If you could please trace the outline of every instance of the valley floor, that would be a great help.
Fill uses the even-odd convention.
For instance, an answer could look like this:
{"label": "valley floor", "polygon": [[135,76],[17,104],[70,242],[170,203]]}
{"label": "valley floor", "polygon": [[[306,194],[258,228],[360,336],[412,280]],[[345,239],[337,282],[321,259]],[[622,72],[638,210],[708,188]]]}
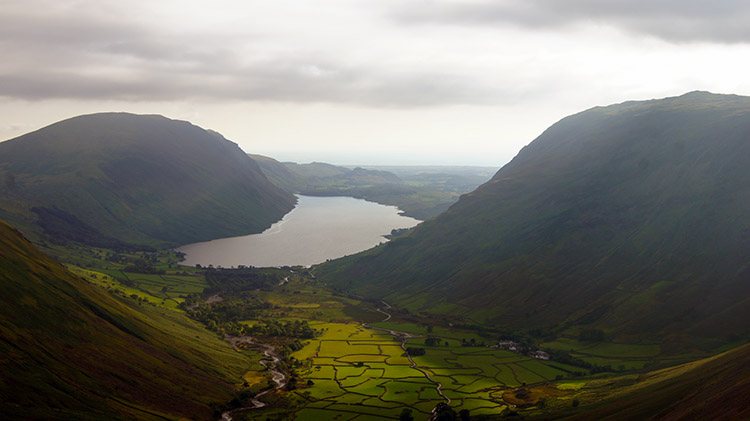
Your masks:
{"label": "valley floor", "polygon": [[[530,417],[580,412],[624,391],[650,384],[645,373],[652,367],[669,366],[700,357],[695,355],[665,356],[658,344],[624,344],[580,341],[566,336],[524,345],[524,351],[516,352],[498,347],[499,333],[470,326],[456,326],[445,319],[415,315],[381,302],[371,302],[331,289],[315,280],[304,268],[216,270],[211,274],[175,265],[175,255],[165,252],[150,258],[154,263],[152,274],[127,272],[127,263],[108,263],[99,269],[89,260],[86,268],[71,266],[74,271],[103,287],[141,303],[164,307],[199,320],[220,336],[240,334],[253,340],[232,340],[233,347],[257,360],[239,380],[236,400],[220,405],[227,419],[361,420],[394,419],[409,411],[415,419],[435,418],[435,409],[447,403],[451,411],[486,420],[517,414]],[[554,356],[549,360],[534,358],[528,352],[543,348]]]}

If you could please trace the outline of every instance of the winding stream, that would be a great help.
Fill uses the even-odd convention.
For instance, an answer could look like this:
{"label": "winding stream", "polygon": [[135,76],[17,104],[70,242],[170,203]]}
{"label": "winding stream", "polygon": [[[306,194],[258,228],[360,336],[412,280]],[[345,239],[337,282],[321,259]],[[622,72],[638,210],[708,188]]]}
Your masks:
{"label": "winding stream", "polygon": [[274,347],[270,345],[256,342],[254,338],[250,336],[240,336],[242,337],[227,336],[226,338],[235,349],[238,349],[237,345],[243,343],[257,345],[263,348],[263,354],[272,360],[263,359],[259,361],[273,376],[272,380],[276,383],[276,387],[260,392],[251,399],[252,407],[246,407],[238,408],[222,413],[221,421],[233,421],[232,415],[249,410],[263,408],[266,404],[258,399],[271,391],[283,388],[286,384],[287,377],[285,373],[277,369],[277,365],[280,359]]}
{"label": "winding stream", "polygon": [[[252,406],[233,409],[222,413],[221,421],[233,421],[232,416],[238,413],[264,407],[267,405],[258,399],[271,391],[283,388],[286,384],[287,375],[276,367],[280,359],[274,347],[270,345],[256,342],[255,338],[248,336],[235,337],[227,335],[226,339],[237,350],[239,344],[250,344],[259,346],[263,348],[263,354],[271,360],[264,359],[259,362],[273,375],[272,380],[276,383],[276,387],[260,392],[251,399]],[[437,393],[444,399],[448,405],[452,402],[450,398],[445,395],[442,390],[442,383],[435,380],[431,376],[427,371],[417,366],[411,355],[406,350],[406,345],[408,340],[414,338],[422,338],[423,336],[384,328],[374,327],[363,323],[364,328],[388,332],[401,342],[401,348],[405,352],[410,363],[410,367],[423,373],[426,379],[435,385]],[[391,319],[391,314],[381,308],[375,309],[386,316],[382,322],[385,322]],[[433,410],[433,415],[428,419],[432,420],[436,418],[437,405]],[[386,310],[392,307],[383,300]],[[287,280],[286,277],[282,283]]]}

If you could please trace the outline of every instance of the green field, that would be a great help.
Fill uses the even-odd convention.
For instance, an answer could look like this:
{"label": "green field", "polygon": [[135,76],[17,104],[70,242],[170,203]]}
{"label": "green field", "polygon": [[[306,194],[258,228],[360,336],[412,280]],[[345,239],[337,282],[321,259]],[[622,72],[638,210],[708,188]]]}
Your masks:
{"label": "green field", "polygon": [[[300,373],[305,380],[312,380],[313,385],[294,392],[307,401],[307,407],[314,406],[316,411],[300,411],[295,419],[307,419],[308,414],[316,414],[327,420],[343,410],[343,405],[356,405],[356,410],[377,417],[381,416],[395,418],[405,408],[411,409],[415,415],[427,416],[438,403],[447,401],[437,393],[436,386],[423,372],[412,367],[402,348],[393,335],[354,323],[317,323],[316,328],[325,330],[321,336],[307,342],[306,346],[291,356],[310,362],[309,368]],[[462,347],[457,340],[467,335],[461,332],[444,329],[439,332],[453,339],[454,346],[425,347],[423,338],[408,339],[407,346],[422,346],[426,352],[424,356],[414,357],[414,362],[434,380],[441,383],[444,394],[451,399],[451,406],[457,411],[466,409],[475,414],[501,414],[508,406],[500,397],[502,391],[525,384],[541,383],[569,373],[552,364],[507,351],[484,347]],[[390,329],[408,329],[413,326],[403,323],[375,324],[381,326],[385,325]],[[425,328],[416,328],[414,333],[426,333]],[[567,367],[568,371],[573,371],[573,367]],[[433,328],[432,335],[438,333]]]}
{"label": "green field", "polygon": [[[437,319],[412,315],[374,303],[369,303],[332,291],[293,271],[287,284],[251,292],[256,298],[270,304],[257,317],[239,322],[251,328],[269,318],[282,322],[306,322],[320,334],[316,338],[302,341],[303,346],[291,354],[292,361],[298,361],[293,373],[298,379],[294,390],[275,394],[267,407],[238,414],[235,419],[262,419],[280,417],[284,419],[308,420],[327,419],[343,420],[396,419],[404,408],[411,410],[416,420],[426,418],[437,405],[450,399],[450,406],[456,411],[467,410],[473,415],[500,415],[520,405],[533,411],[540,398],[564,406],[583,387],[599,387],[601,375],[587,379],[579,377],[589,375],[589,369],[560,362],[538,360],[522,354],[488,347],[496,342],[488,332],[451,327]],[[68,266],[77,274],[98,285],[158,306],[174,309],[189,295],[203,292],[209,285],[199,274],[172,265],[173,255],[158,255],[155,267],[165,273],[149,274],[126,271],[123,264],[109,262],[99,267]],[[538,344],[539,348],[563,351],[579,361],[599,367],[610,367],[609,372],[634,372],[660,361],[669,362],[657,344],[596,343],[580,341],[570,336],[564,336]],[[270,376],[257,362],[245,374],[245,388],[257,391],[266,385]],[[399,335],[410,334],[403,346],[424,349],[424,355],[413,356],[416,369],[405,353]],[[517,397],[517,390],[530,390],[529,396]],[[387,318],[377,307],[392,314]],[[437,383],[441,383],[442,397],[437,390]],[[231,294],[220,293],[231,300]]]}

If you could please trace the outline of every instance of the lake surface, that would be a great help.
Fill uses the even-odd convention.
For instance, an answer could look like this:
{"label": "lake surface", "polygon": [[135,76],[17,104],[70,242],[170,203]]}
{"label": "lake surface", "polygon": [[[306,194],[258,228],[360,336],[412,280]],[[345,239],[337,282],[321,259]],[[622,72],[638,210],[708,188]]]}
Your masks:
{"label": "lake surface", "polygon": [[366,250],[386,241],[384,235],[390,234],[392,229],[410,228],[422,221],[400,215],[398,208],[347,197],[320,197],[298,196],[297,206],[282,219],[262,233],[238,237],[225,238],[182,246],[176,250],[186,253],[186,260],[180,264],[193,266],[197,264],[227,267],[242,265],[259,267],[303,265],[307,266]]}

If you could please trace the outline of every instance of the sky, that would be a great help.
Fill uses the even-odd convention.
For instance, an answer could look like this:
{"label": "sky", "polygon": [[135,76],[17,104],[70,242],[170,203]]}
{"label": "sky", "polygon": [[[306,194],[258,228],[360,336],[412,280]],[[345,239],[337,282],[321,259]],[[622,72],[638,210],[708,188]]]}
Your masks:
{"label": "sky", "polygon": [[159,114],[220,132],[248,152],[262,154],[284,161],[323,161],[337,164],[480,165],[500,167],[557,120],[595,106],[680,95],[693,90],[750,95],[750,2],[742,0],[336,0],[150,0],[2,0],[0,10],[0,139],[9,139],[76,115],[110,111]]}

